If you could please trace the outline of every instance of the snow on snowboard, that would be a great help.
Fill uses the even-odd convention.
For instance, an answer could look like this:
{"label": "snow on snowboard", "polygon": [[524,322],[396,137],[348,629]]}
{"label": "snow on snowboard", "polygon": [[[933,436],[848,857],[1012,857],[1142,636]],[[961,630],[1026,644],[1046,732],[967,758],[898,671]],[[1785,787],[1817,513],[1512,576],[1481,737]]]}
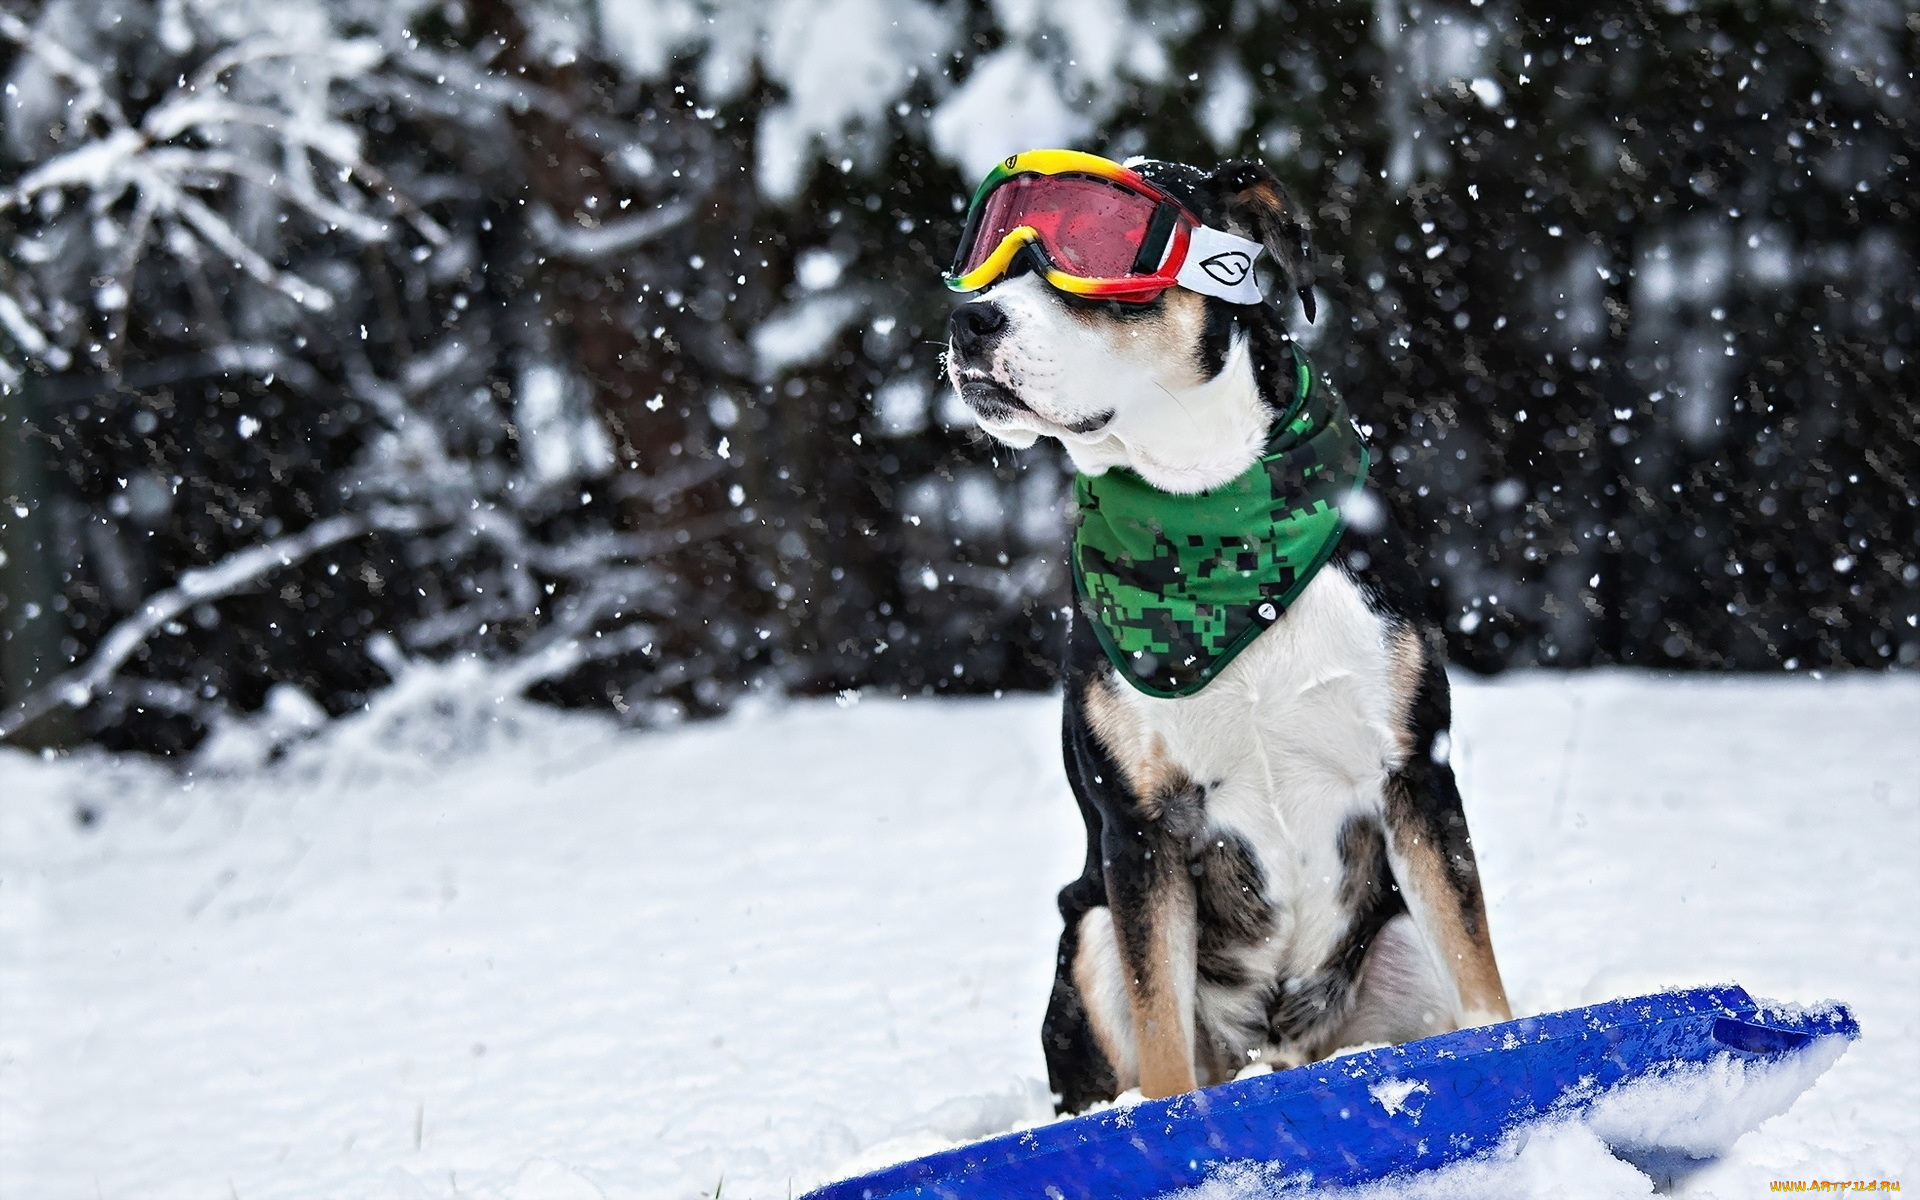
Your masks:
{"label": "snow on snowboard", "polygon": [[1728,1149],[1739,1136],[1786,1109],[1858,1036],[1858,1025],[1843,1005],[1806,1009],[1757,1003],[1737,986],[1666,992],[1450,1033],[1045,1125],[932,1155],[819,1188],[802,1200],[982,1200],[1027,1196],[1039,1200],[1143,1200],[1201,1184],[1222,1171],[1258,1167],[1274,1192],[1352,1185],[1441,1167],[1492,1150],[1520,1127],[1538,1121],[1579,1120],[1616,1154],[1654,1175],[1669,1177]]}

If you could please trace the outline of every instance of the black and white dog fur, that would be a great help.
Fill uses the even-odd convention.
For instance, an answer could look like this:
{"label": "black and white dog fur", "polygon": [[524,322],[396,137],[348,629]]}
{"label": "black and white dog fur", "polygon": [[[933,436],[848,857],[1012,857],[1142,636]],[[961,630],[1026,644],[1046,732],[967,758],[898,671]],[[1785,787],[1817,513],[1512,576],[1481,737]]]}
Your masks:
{"label": "black and white dog fur", "polygon": [[[1293,607],[1200,693],[1180,699],[1152,699],[1117,677],[1083,618],[1075,617],[1066,660],[1064,742],[1067,771],[1088,831],[1084,873],[1058,896],[1065,925],[1043,1040],[1058,1108],[1071,1113],[1136,1087],[1151,1099],[1231,1079],[1253,1065],[1294,1066],[1356,1043],[1394,1042],[1509,1017],[1459,794],[1448,762],[1450,703],[1441,636],[1425,615],[1424,592],[1403,540],[1375,499]],[[1055,437],[1083,473],[1124,466],[1165,491],[1192,494],[1231,480],[1253,465],[1295,384],[1285,320],[1273,304],[1237,305],[1175,287],[1148,304],[1086,301],[1054,290],[1019,260],[1006,277],[952,313],[948,350],[950,381],[989,435],[1016,447]],[[1211,171],[1151,160],[1129,165],[1188,205],[1205,223],[1264,243],[1288,292],[1310,287],[1306,220],[1267,168],[1235,161]]]}

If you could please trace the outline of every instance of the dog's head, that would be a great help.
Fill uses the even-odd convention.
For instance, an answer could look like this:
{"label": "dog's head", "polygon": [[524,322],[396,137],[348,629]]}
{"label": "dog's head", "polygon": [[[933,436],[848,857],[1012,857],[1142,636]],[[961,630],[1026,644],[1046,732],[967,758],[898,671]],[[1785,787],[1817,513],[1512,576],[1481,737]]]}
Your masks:
{"label": "dog's head", "polygon": [[[1230,480],[1257,458],[1275,413],[1275,394],[1290,395],[1291,378],[1269,381],[1274,347],[1285,344],[1284,319],[1271,304],[1239,304],[1175,286],[1146,302],[1083,299],[1049,287],[1025,250],[1001,279],[957,308],[950,318],[947,362],[950,381],[985,431],[1008,445],[1026,447],[1043,435],[1062,440],[1078,469],[1094,474],[1125,465],[1162,490],[1191,494]],[[1233,160],[1209,172],[1167,161],[1129,163],[1134,171],[1188,207],[1204,224],[1262,243],[1275,265],[1281,289],[1298,293],[1312,318],[1310,247],[1305,216],[1272,173],[1260,163]]]}

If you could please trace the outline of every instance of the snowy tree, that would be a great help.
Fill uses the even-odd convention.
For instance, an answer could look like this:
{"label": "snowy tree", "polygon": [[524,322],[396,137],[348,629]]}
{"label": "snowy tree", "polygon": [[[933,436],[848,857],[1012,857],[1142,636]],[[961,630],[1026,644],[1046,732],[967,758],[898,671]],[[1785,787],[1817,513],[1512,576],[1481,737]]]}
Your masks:
{"label": "snowy tree", "polygon": [[0,19],[7,89],[0,175],[0,346],[12,479],[49,473],[3,527],[12,693],[57,674],[88,731],[113,743],[176,748],[284,682],[338,713],[388,678],[371,647],[388,634],[403,655],[479,654],[524,665],[537,695],[658,720],[721,710],[744,689],[968,691],[1048,685],[1062,627],[1065,466],[1045,447],[1012,454],[977,441],[940,386],[937,354],[949,302],[938,283],[970,185],[993,159],[1032,145],[1270,162],[1314,209],[1322,318],[1298,330],[1385,452],[1376,478],[1411,529],[1456,658],[1476,668],[1607,663],[1786,669],[1920,663],[1913,205],[1915,23],[1891,5],[1804,5],[1708,13],[1627,3],[1551,19],[1514,4],[1014,3],[469,0],[455,5],[58,1]]}
{"label": "snowy tree", "polygon": [[[585,227],[521,197],[515,123],[528,111],[587,118],[453,39],[436,47],[390,12],[381,26],[320,6],[279,9],[258,22],[242,10],[63,5],[0,26],[17,50],[10,75],[9,149],[23,167],[2,196],[13,265],[1,313],[15,350],[11,382],[31,363],[50,372],[27,428],[52,441],[77,496],[50,499],[67,568],[66,617],[95,643],[83,663],[0,718],[8,734],[55,703],[94,707],[109,725],[131,708],[170,710],[203,729],[230,700],[251,708],[275,678],[308,685],[337,709],[382,673],[361,649],[367,635],[392,629],[410,654],[478,650],[540,664],[529,687],[606,658],[654,659],[622,706],[664,713],[685,707],[663,693],[695,682],[701,638],[672,626],[689,588],[669,561],[732,523],[724,503],[704,514],[675,511],[673,501],[718,474],[712,461],[615,474],[617,447],[528,281],[543,263],[631,252],[686,216],[667,203]],[[623,506],[660,519],[618,521]]]}

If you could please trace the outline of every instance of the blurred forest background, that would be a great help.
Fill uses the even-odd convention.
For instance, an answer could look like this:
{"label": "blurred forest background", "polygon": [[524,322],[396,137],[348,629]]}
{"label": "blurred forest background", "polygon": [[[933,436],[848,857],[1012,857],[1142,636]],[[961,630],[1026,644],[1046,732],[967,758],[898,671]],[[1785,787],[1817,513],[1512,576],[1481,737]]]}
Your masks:
{"label": "blurred forest background", "polygon": [[1673,669],[1823,670],[1920,664],[1920,274],[1916,274],[1916,10],[1895,0],[1300,2],[1284,0],[453,0],[0,0],[0,738],[181,752],[227,721],[289,739],[359,705],[413,659],[483,654],[515,690],[655,724],[722,711],[746,692],[978,692],[1050,686],[1064,622],[1065,467],[1050,447],[1015,454],[980,440],[939,383],[947,265],[965,196],[996,157],[1039,145],[1197,162],[1252,155],[1272,165],[1315,214],[1321,320],[1300,333],[1372,434],[1382,490],[1416,537],[1455,661],[1477,671],[1622,663]]}

